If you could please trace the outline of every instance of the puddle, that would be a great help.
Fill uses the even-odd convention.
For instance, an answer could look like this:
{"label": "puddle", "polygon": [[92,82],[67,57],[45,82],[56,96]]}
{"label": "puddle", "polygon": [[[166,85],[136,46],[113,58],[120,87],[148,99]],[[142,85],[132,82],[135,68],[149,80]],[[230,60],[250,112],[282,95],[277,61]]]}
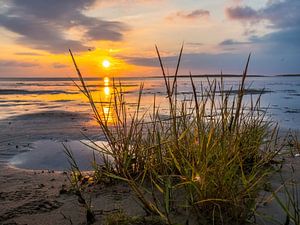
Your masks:
{"label": "puddle", "polygon": [[[78,141],[74,141],[62,142],[64,143],[51,140],[41,140],[32,143],[30,150],[16,155],[10,160],[9,164],[22,169],[45,170],[55,170],[62,171],[70,169],[70,166],[68,162],[68,158],[64,151],[63,143],[70,150],[71,150],[78,165],[81,170],[91,170],[92,168],[91,163],[93,159],[93,152],[95,152],[95,156],[97,163],[101,164],[103,162],[101,156],[98,152]],[[108,143],[103,141],[95,142],[100,146],[106,145]],[[90,143],[88,140],[82,140],[86,143]]]}

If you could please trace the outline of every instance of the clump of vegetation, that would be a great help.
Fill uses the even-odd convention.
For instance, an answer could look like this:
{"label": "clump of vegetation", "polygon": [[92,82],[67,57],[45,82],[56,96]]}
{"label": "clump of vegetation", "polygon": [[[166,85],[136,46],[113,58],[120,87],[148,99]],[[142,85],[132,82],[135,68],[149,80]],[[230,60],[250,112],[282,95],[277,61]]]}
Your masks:
{"label": "clump of vegetation", "polygon": [[109,104],[110,113],[113,117],[112,122],[108,117],[103,103],[96,103],[83,78],[70,50],[73,61],[81,82],[80,88],[89,101],[95,117],[108,142],[109,146],[98,146],[100,152],[113,159],[104,161],[107,169],[99,172],[110,178],[125,181],[132,189],[145,211],[150,215],[157,215],[169,224],[179,223],[184,224],[191,224],[195,222],[199,224],[244,224],[250,221],[253,217],[256,206],[256,199],[260,190],[264,187],[265,180],[271,172],[270,163],[274,158],[278,151],[276,144],[277,127],[265,118],[265,113],[260,108],[260,96],[246,105],[243,100],[247,73],[250,57],[249,55],[238,92],[232,93],[224,90],[223,78],[220,82],[208,80],[208,86],[201,85],[197,88],[191,74],[190,78],[193,97],[189,100],[179,101],[177,90],[178,86],[177,77],[183,48],[181,48],[175,73],[172,81],[166,74],[158,48],[156,48],[165,84],[168,103],[168,118],[161,117],[159,108],[156,104],[155,97],[152,112],[141,112],[140,106],[143,95],[143,85],[141,85],[136,108],[134,112],[129,115],[124,95],[120,86],[114,85],[112,98]]}

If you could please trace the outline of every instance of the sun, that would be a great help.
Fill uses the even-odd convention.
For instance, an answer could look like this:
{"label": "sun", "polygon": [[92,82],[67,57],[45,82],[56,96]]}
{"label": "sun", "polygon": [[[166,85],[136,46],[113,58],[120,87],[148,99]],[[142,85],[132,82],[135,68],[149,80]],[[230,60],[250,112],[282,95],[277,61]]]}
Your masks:
{"label": "sun", "polygon": [[108,60],[103,60],[102,62],[102,66],[105,68],[109,68],[111,64]]}

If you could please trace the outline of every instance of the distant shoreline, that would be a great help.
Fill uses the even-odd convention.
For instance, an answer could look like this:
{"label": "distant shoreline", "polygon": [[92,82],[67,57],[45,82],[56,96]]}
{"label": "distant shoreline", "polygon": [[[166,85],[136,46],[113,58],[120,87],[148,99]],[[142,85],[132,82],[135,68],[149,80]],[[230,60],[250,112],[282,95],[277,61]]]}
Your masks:
{"label": "distant shoreline", "polygon": [[[80,80],[76,77],[0,77],[0,81],[77,81]],[[208,78],[206,77],[213,78],[223,77],[228,78],[237,77],[242,77],[242,75],[234,74],[222,74],[224,75],[218,74],[200,74],[196,75],[192,75],[192,77],[197,78]],[[250,74],[252,75],[247,75],[247,77],[300,77],[300,74],[286,74],[268,75]],[[133,79],[156,79],[163,78],[163,76],[159,75],[161,76],[156,76],[136,77],[130,77],[126,76],[122,77],[113,77],[116,79],[132,80]],[[94,81],[101,80],[106,76],[101,76],[99,77],[85,77],[85,80],[90,81]],[[176,77],[181,78],[188,78],[191,76],[189,75],[179,75]],[[174,75],[173,75],[166,76],[170,78],[174,77]]]}

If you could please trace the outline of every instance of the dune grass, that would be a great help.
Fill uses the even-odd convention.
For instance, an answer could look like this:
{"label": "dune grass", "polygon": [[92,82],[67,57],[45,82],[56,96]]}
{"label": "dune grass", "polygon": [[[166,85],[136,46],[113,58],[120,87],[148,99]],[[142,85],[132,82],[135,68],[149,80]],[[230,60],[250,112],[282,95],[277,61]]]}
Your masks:
{"label": "dune grass", "polygon": [[108,147],[96,146],[99,151],[112,159],[106,158],[105,165],[96,167],[96,173],[104,175],[109,178],[124,181],[129,185],[147,214],[158,216],[168,224],[245,224],[252,221],[257,204],[256,199],[268,176],[272,171],[270,164],[278,152],[278,146],[276,145],[277,127],[267,120],[264,113],[260,108],[260,96],[245,105],[244,101],[245,81],[250,59],[249,55],[243,74],[238,92],[232,93],[224,88],[223,78],[219,83],[215,80],[208,80],[208,86],[201,85],[196,87],[192,75],[190,76],[191,88],[193,92],[193,99],[182,101],[178,100],[177,89],[177,78],[183,47],[181,48],[174,77],[171,81],[166,74],[162,59],[156,46],[158,58],[163,74],[168,102],[168,118],[162,118],[160,114],[160,108],[156,105],[155,96],[151,112],[142,112],[140,108],[143,96],[143,85],[141,85],[136,108],[134,113],[128,113],[128,107],[126,103],[126,97],[120,89],[120,85],[113,85],[112,99],[109,104],[109,109],[114,121],[109,120],[104,111],[104,105],[95,103],[71,52],[71,56],[81,82],[78,86],[89,101],[95,118],[102,130],[108,142]]}

